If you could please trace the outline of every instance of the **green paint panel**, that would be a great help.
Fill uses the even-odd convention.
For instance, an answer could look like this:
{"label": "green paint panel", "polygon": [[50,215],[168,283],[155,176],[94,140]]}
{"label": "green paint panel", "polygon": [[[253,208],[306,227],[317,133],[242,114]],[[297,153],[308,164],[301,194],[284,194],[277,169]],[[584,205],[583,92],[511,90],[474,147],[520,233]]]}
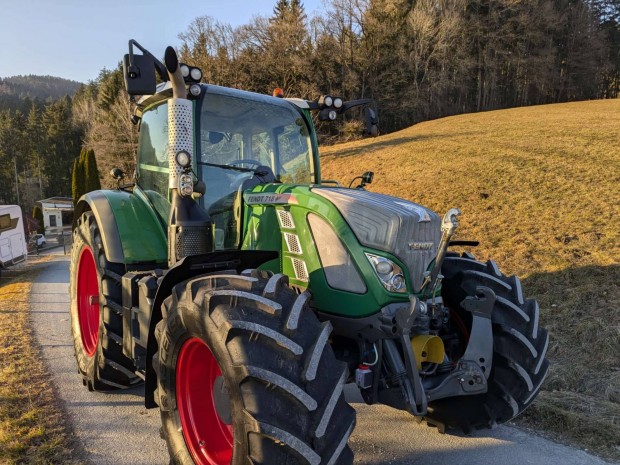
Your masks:
{"label": "green paint panel", "polygon": [[[323,312],[350,317],[365,317],[376,313],[384,306],[390,303],[408,301],[408,295],[389,292],[382,286],[364,252],[368,252],[389,258],[402,268],[409,284],[409,278],[406,266],[396,258],[384,252],[361,246],[354,234],[338,210],[327,199],[311,192],[311,186],[283,185],[270,184],[256,187],[252,193],[291,194],[286,204],[245,205],[245,235],[242,248],[253,249],[278,250],[282,254],[278,263],[272,262],[262,268],[286,274],[293,285],[311,289],[313,296],[313,306]],[[341,240],[350,255],[367,287],[365,295],[334,289],[327,282],[307,219],[309,213],[314,213],[328,222]],[[303,254],[290,253],[283,237],[285,231],[298,235]],[[292,215],[296,229],[281,229],[276,213],[278,209],[288,210]],[[304,261],[310,281],[297,280],[293,264],[293,257]]]}
{"label": "green paint panel", "polygon": [[126,264],[145,262],[152,262],[163,263],[167,262],[167,235],[162,223],[149,203],[147,197],[139,188],[135,188],[133,193],[121,191],[102,191],[108,201],[113,213],[118,229],[122,244]]}
{"label": "green paint panel", "polygon": [[[267,206],[255,206],[252,208],[247,205],[245,209],[244,230],[245,234],[243,240],[242,249],[249,250],[271,250],[282,251],[282,237],[279,233],[279,226],[274,207]],[[276,273],[282,271],[282,254],[279,258],[266,263],[259,268],[269,270]]]}

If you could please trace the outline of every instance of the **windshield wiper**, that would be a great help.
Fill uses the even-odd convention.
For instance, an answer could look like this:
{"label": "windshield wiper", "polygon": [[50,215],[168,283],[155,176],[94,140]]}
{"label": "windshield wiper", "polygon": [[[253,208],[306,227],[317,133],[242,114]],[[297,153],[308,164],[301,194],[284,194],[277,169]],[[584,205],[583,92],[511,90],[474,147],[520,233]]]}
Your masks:
{"label": "windshield wiper", "polygon": [[268,174],[268,171],[263,170],[259,170],[260,166],[255,169],[249,168],[245,168],[223,164],[218,164],[199,161],[198,160],[197,164],[205,166],[217,167],[219,168],[237,171],[251,173],[256,174],[259,176],[264,176]]}
{"label": "windshield wiper", "polygon": [[199,161],[196,163],[199,165],[207,166],[216,167],[224,169],[233,170],[243,172],[247,172],[256,173],[256,170],[248,168],[243,168],[235,166],[228,165],[222,164],[217,164]]}

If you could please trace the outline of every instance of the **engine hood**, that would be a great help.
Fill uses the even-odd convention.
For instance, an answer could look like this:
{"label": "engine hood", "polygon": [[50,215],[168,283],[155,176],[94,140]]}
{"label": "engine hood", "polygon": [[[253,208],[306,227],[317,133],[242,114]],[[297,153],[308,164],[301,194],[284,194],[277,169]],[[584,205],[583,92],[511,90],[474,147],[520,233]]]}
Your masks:
{"label": "engine hood", "polygon": [[441,218],[434,212],[420,205],[399,198],[358,189],[315,187],[311,191],[327,199],[337,208],[351,228],[359,242],[367,247],[387,252],[397,257],[407,266],[414,292],[419,292],[423,279],[423,274],[436,256],[441,236]]}

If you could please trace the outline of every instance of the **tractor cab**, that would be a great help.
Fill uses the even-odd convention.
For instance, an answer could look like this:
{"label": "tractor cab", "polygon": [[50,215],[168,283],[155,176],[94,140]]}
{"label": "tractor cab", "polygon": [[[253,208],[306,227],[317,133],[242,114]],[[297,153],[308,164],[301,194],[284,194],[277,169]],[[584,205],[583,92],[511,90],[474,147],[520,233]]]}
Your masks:
{"label": "tractor cab", "polygon": [[[194,181],[205,186],[204,192],[194,191],[198,202],[209,214],[214,226],[214,244],[216,249],[237,249],[240,243],[241,193],[260,184],[273,183],[296,184],[318,184],[318,152],[309,114],[290,102],[279,98],[211,85],[202,85],[199,98],[192,102],[195,116],[194,141],[196,155],[193,169]],[[167,221],[169,210],[168,155],[168,93],[165,87],[160,93],[161,97],[140,111],[141,119],[137,176],[138,184],[148,195],[163,221]]]}

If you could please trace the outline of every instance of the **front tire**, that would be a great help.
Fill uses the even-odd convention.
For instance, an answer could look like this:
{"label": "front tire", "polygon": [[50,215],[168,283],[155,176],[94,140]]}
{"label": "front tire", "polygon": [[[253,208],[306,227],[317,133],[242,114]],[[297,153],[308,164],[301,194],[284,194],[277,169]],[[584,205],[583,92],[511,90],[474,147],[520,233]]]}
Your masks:
{"label": "front tire", "polygon": [[173,464],[225,465],[279,465],[351,465],[353,456],[347,442],[355,424],[355,412],[344,400],[343,387],[348,375],[346,365],[336,360],[328,341],[332,325],[319,322],[308,306],[309,293],[295,294],[287,285],[288,279],[282,275],[268,276],[254,271],[245,275],[227,274],[208,275],[177,285],[162,307],[163,318],[155,330],[160,349],[152,361],[158,376],[157,400],[161,411],[163,430]]}
{"label": "front tire", "polygon": [[494,290],[496,300],[492,315],[493,341],[493,365],[488,381],[488,392],[477,396],[465,396],[442,399],[430,403],[426,419],[431,423],[461,429],[468,434],[472,429],[486,428],[508,421],[523,412],[532,402],[537,395],[548,372],[549,363],[545,357],[549,340],[547,329],[539,327],[539,305],[534,299],[523,299],[520,280],[515,276],[507,277],[501,273],[494,262],[481,263],[468,254],[462,256],[450,255],[445,258],[442,268],[443,279],[442,294],[444,302],[451,312],[451,320],[456,328],[460,328],[461,336],[465,343],[467,337],[465,333],[471,326],[471,315],[461,308],[460,304],[466,297],[475,295],[477,286],[484,286]]}
{"label": "front tire", "polygon": [[126,388],[139,383],[140,379],[135,374],[135,367],[132,361],[123,354],[122,345],[122,336],[121,277],[124,272],[124,265],[108,262],[105,255],[99,227],[91,211],[84,213],[80,218],[74,232],[70,269],[70,295],[71,301],[70,312],[74,351],[79,371],[82,375],[84,384],[89,390],[106,391]]}

